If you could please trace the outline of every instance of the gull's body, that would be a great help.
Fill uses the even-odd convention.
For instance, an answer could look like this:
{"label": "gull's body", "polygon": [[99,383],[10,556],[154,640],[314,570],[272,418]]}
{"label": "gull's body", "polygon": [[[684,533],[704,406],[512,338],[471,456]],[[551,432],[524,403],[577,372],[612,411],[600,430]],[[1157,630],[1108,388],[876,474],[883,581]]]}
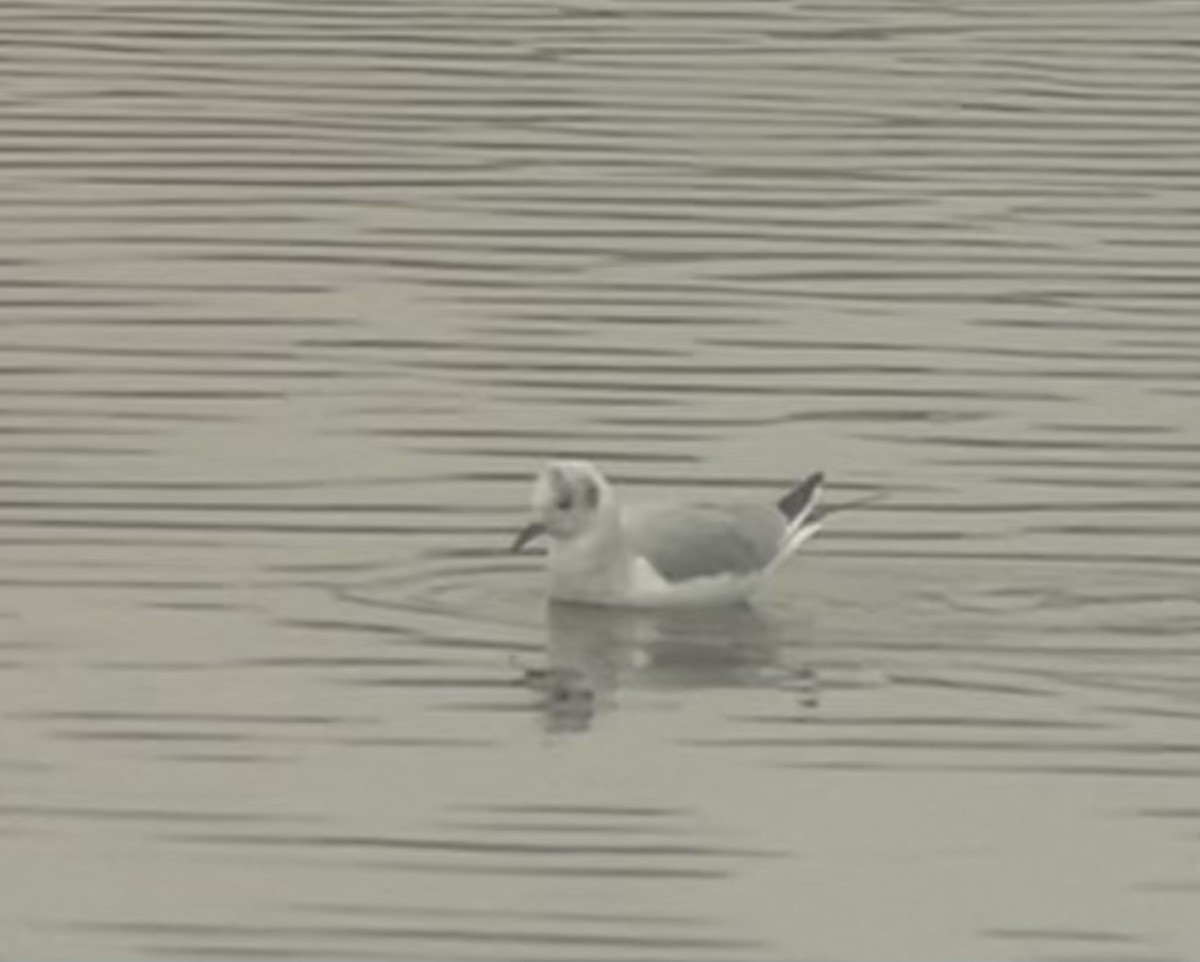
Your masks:
{"label": "gull's body", "polygon": [[585,461],[550,461],[536,481],[533,499],[535,521],[518,536],[514,551],[541,533],[549,537],[548,564],[550,597],[558,600],[636,607],[727,604],[744,600],[768,579],[775,569],[821,526],[814,513],[822,481],[820,473],[811,475],[774,505],[738,501],[626,507],[620,504],[615,491],[595,466]]}

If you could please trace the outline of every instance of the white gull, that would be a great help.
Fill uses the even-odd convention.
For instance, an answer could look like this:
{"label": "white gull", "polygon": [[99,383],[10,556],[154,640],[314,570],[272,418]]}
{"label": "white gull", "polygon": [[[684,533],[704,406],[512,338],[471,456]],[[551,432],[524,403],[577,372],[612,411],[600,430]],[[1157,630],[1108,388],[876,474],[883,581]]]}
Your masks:
{"label": "white gull", "polygon": [[774,504],[734,500],[657,506],[622,506],[613,487],[590,461],[558,460],[547,463],[535,481],[532,503],[535,520],[519,534],[511,549],[516,553],[537,536],[548,535],[549,594],[555,600],[635,607],[727,604],[745,600],[822,525],[815,509],[824,476],[812,473]]}

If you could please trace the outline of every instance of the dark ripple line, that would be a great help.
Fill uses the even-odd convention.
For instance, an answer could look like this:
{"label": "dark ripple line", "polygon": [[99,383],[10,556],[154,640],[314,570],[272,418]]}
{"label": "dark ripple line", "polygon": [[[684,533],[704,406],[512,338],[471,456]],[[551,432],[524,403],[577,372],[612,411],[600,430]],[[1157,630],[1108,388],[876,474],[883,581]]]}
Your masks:
{"label": "dark ripple line", "polygon": [[103,438],[121,438],[144,437],[157,433],[151,427],[139,428],[98,427],[87,425],[38,425],[0,425],[0,436],[70,437],[81,436]]}
{"label": "dark ripple line", "polygon": [[127,519],[115,520],[95,518],[17,518],[4,520],[2,526],[17,528],[142,530],[153,531],[196,531],[297,534],[344,534],[390,536],[398,535],[481,536],[493,538],[499,543],[505,536],[511,536],[511,528],[498,526],[478,527],[456,527],[452,526],[379,524],[367,525],[331,524],[322,525],[293,523],[202,521],[173,520],[162,522],[143,519]]}
{"label": "dark ripple line", "polygon": [[674,818],[687,814],[683,808],[668,806],[652,806],[621,804],[606,805],[584,804],[508,803],[469,803],[458,806],[461,810],[487,812],[521,816],[532,815],[539,817],[549,815],[592,818],[596,817],[625,819],[660,818]]}
{"label": "dark ripple line", "polygon": [[868,774],[911,772],[940,772],[971,773],[989,775],[1000,773],[1102,778],[1162,778],[1195,780],[1200,773],[1200,769],[1162,766],[1133,767],[1113,765],[1068,765],[1057,763],[1053,765],[977,763],[938,763],[925,761],[909,764],[879,761],[873,762],[820,761],[812,760],[803,762],[783,762],[773,766],[781,769],[858,772]]}
{"label": "dark ripple line", "polygon": [[[1123,436],[1116,441],[1104,436],[1108,431],[1098,427],[1095,434],[1101,435],[1095,439],[1073,440],[1058,438],[1039,439],[1026,437],[1014,438],[988,438],[975,435],[923,435],[920,440],[922,444],[951,447],[1005,450],[1094,451],[1112,451],[1115,443],[1120,454],[1145,452],[1158,453],[1179,453],[1196,454],[1197,446],[1194,442],[1148,441],[1133,440]],[[867,433],[866,438],[883,441],[892,440],[891,436]],[[1168,427],[1160,426],[1159,431],[1170,431]]]}
{"label": "dark ripple line", "polygon": [[540,907],[527,910],[459,908],[442,905],[402,906],[353,903],[301,902],[290,906],[306,913],[314,912],[327,915],[369,917],[415,916],[424,919],[435,918],[494,919],[544,922],[548,921],[605,925],[632,925],[645,927],[688,928],[702,928],[714,921],[706,917],[682,913],[567,910]]}
{"label": "dark ripple line", "polygon": [[731,736],[727,737],[691,739],[683,743],[696,747],[713,748],[734,748],[855,749],[884,750],[888,753],[914,751],[1020,752],[1035,753],[1089,754],[1178,755],[1193,755],[1200,759],[1200,743],[1150,743],[1144,744],[1122,743],[1055,742],[1036,740],[1011,740],[976,738],[964,739],[944,739],[907,737],[903,739],[876,737],[831,737]]}
{"label": "dark ripple line", "polygon": [[460,821],[450,824],[453,829],[475,833],[489,833],[543,835],[561,835],[565,834],[638,836],[642,835],[683,834],[682,828],[669,829],[660,824],[650,825],[636,825],[625,821],[606,824],[587,824],[576,822],[566,824],[562,822],[537,822],[524,821],[512,823],[497,821]]}
{"label": "dark ripple line", "polygon": [[[934,716],[875,716],[836,718],[827,718],[819,716],[773,715],[745,715],[730,716],[731,720],[762,724],[804,728],[829,729],[850,728],[939,728],[983,730],[996,729],[1038,732],[1045,731],[1092,731],[1108,729],[1108,724],[1098,721],[1069,721],[1056,719]],[[1041,654],[1040,649],[1024,649],[1030,654]],[[1073,650],[1067,654],[1076,654]]]}
{"label": "dark ripple line", "polygon": [[758,849],[675,843],[604,844],[512,842],[475,842],[459,839],[439,839],[424,837],[377,837],[342,835],[274,835],[247,833],[205,833],[201,834],[179,834],[171,837],[180,841],[224,845],[384,851],[398,850],[461,854],[509,856],[513,855],[546,856],[553,858],[572,858],[576,856],[655,857],[672,856],[692,858],[776,858],[778,853]]}
{"label": "dark ripple line", "polygon": [[121,512],[194,511],[201,513],[216,512],[246,513],[250,512],[307,514],[312,513],[345,513],[446,515],[460,517],[473,511],[459,506],[432,503],[392,502],[367,503],[361,502],[258,502],[235,502],[165,501],[116,502],[88,500],[16,499],[0,499],[0,509],[72,511],[92,511],[96,510]]}
{"label": "dark ripple line", "polygon": [[1140,941],[1127,933],[1095,930],[1043,929],[1021,927],[984,929],[982,933],[986,937],[1017,940],[1022,942],[1047,940],[1058,941],[1109,943],[1128,943]]}
{"label": "dark ripple line", "polygon": [[[872,398],[1039,401],[1062,401],[1063,395],[1056,393],[997,388],[982,389],[925,387],[921,388],[838,387],[832,386],[807,387],[796,384],[761,385],[748,383],[730,384],[714,384],[710,382],[680,382],[657,384],[641,380],[619,385],[628,394],[668,395],[673,394],[770,395]],[[610,379],[603,382],[586,382],[533,377],[485,377],[485,382],[498,387],[552,391],[567,395],[584,391],[612,391],[617,385]]]}
{"label": "dark ripple line", "polygon": [[230,714],[203,712],[136,712],[116,710],[91,711],[75,710],[51,710],[14,713],[11,717],[58,721],[128,722],[139,721],[156,724],[180,722],[185,724],[290,725],[320,726],[345,722],[346,718],[330,715],[286,714]]}
{"label": "dark ripple line", "polygon": [[353,862],[356,868],[399,872],[403,874],[433,874],[477,876],[567,878],[576,879],[608,878],[626,880],[706,880],[727,879],[733,874],[730,869],[714,867],[669,867],[550,864],[537,865],[524,863],[500,865],[479,863],[463,864],[416,862],[405,860]]}
{"label": "dark ripple line", "polygon": [[1193,476],[1197,471],[1197,464],[1178,461],[1150,460],[1109,460],[1095,461],[1044,457],[1040,458],[1022,458],[979,455],[973,458],[931,458],[930,462],[946,465],[980,467],[978,466],[1052,469],[1090,472],[1183,472]]}
{"label": "dark ripple line", "polygon": [[[394,436],[431,438],[448,441],[457,441],[463,439],[572,441],[572,443],[611,440],[629,443],[693,442],[707,439],[707,434],[677,430],[657,432],[649,431],[606,431],[587,428],[563,429],[538,429],[528,430],[503,428],[485,429],[441,427],[431,428],[397,427],[393,428],[369,428],[356,431],[355,435],[372,436]],[[661,420],[659,424],[672,424]]]}
{"label": "dark ripple line", "polygon": [[98,445],[32,444],[27,443],[19,444],[7,443],[0,450],[0,454],[36,454],[40,455],[93,456],[98,454],[128,456],[146,456],[155,453],[156,448],[112,444]]}
{"label": "dark ripple line", "polygon": [[855,508],[856,512],[892,512],[903,515],[942,514],[954,516],[965,513],[974,515],[995,514],[1010,514],[1025,515],[1045,513],[1087,513],[1136,512],[1159,513],[1195,512],[1198,506],[1197,500],[1172,500],[1152,501],[1130,500],[1100,500],[1084,501],[1072,500],[1056,502],[1015,502],[987,503],[953,502],[924,504],[898,501],[884,504],[866,505]]}
{"label": "dark ripple line", "polygon": [[[216,479],[212,480],[159,481],[151,480],[67,480],[57,477],[35,477],[26,479],[0,478],[0,488],[32,488],[38,490],[81,490],[158,491],[197,491],[206,492],[229,491],[284,491],[317,489],[336,486],[342,482],[319,479],[296,480],[291,478],[265,481]],[[382,479],[360,479],[359,483],[385,483],[389,485],[404,483],[407,479],[397,477]]]}
{"label": "dark ripple line", "polygon": [[167,590],[202,590],[207,591],[224,590],[229,586],[225,580],[200,581],[188,581],[166,578],[158,580],[150,580],[141,578],[115,577],[111,579],[93,579],[73,577],[0,577],[0,586],[9,587],[34,587],[79,588],[89,589],[93,588],[160,591]]}
{"label": "dark ripple line", "polygon": [[[141,376],[185,379],[192,378],[206,378],[235,382],[243,378],[258,380],[295,378],[330,379],[355,376],[356,372],[323,368],[301,367],[293,357],[290,369],[256,368],[239,366],[214,369],[160,366],[131,367],[116,365],[107,366],[89,365],[27,365],[16,367],[0,368],[0,374],[34,376],[77,375],[81,373],[93,378]],[[172,391],[176,395],[184,392]]]}
{"label": "dark ripple line", "polygon": [[[700,458],[692,453],[675,454],[662,451],[639,451],[624,447],[605,450],[600,448],[575,443],[570,445],[556,445],[550,448],[542,447],[535,448],[491,446],[470,446],[456,445],[451,448],[443,446],[413,445],[411,450],[427,453],[445,454],[450,453],[457,457],[487,458],[504,457],[515,457],[535,462],[543,461],[548,457],[582,459],[613,464],[620,463],[695,464]],[[687,439],[680,438],[672,440],[682,443]]]}
{"label": "dark ripple line", "polygon": [[210,359],[236,363],[246,360],[275,360],[292,363],[296,361],[296,353],[247,347],[236,350],[211,349],[190,345],[182,348],[132,346],[108,347],[77,345],[10,343],[0,344],[0,353],[46,353],[56,357],[76,355],[92,357],[198,359]]}
{"label": "dark ripple line", "polygon": [[102,730],[80,729],[74,730],[67,729],[56,731],[53,737],[75,741],[176,743],[181,742],[210,743],[240,743],[250,741],[260,742],[261,737],[238,733],[224,732],[161,731],[147,729],[137,730],[122,730],[110,729]]}
{"label": "dark ripple line", "polygon": [[[299,937],[306,940],[326,938],[342,939],[438,941],[556,946],[580,946],[637,949],[686,949],[707,948],[740,949],[759,947],[762,943],[709,936],[651,935],[627,935],[571,932],[567,933],[451,928],[426,926],[368,925],[275,926],[228,923],[209,925],[198,923],[114,923],[88,923],[82,927],[89,931],[101,930],[136,935],[169,935],[199,937],[214,936],[225,938],[232,936],[259,938]],[[340,953],[334,950],[330,956],[337,957]]]}
{"label": "dark ripple line", "polygon": [[17,397],[37,396],[42,397],[76,397],[173,401],[222,401],[277,400],[287,397],[289,393],[286,389],[275,390],[259,389],[174,389],[170,388],[152,389],[44,388],[21,387],[0,389],[0,396]]}
{"label": "dark ripple line", "polygon": [[[109,408],[104,410],[75,408],[34,408],[23,404],[19,416],[28,421],[75,419],[82,422],[102,420],[149,422],[167,422],[172,424],[189,423],[211,424],[216,423],[226,423],[235,419],[236,415],[230,413],[175,411],[116,410]],[[54,431],[55,427],[44,428],[40,424],[36,427],[20,427],[24,431],[45,430]],[[3,428],[7,431],[16,431],[18,428]]]}
{"label": "dark ripple line", "polygon": [[[295,344],[299,347],[361,349],[376,352],[383,349],[409,352],[413,350],[464,353],[514,353],[522,355],[547,354],[559,355],[578,349],[576,341],[562,344],[546,344],[544,332],[538,330],[537,335],[542,340],[513,343],[489,338],[487,330],[474,329],[470,340],[446,340],[431,338],[403,338],[359,337],[355,338],[307,337],[296,339]],[[649,346],[626,347],[600,343],[587,345],[589,355],[597,357],[624,356],[647,357],[664,357],[679,356],[680,349]],[[565,327],[561,334],[576,334],[575,330]]]}
{"label": "dark ripple line", "polygon": [[226,812],[203,810],[189,811],[154,808],[94,808],[75,806],[0,804],[0,817],[41,820],[46,819],[72,819],[125,822],[206,823],[274,823],[281,819],[292,822],[309,820],[293,816],[284,815],[276,811],[261,813]]}

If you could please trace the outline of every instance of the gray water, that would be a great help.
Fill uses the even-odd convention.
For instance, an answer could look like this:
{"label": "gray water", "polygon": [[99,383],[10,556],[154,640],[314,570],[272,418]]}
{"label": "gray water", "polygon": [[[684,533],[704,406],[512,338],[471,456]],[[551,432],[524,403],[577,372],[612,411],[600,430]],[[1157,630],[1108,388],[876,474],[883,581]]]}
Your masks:
{"label": "gray water", "polygon": [[[1012,0],[1008,2],[685,0],[4,0],[0,29],[0,957],[13,959],[388,958],[457,959],[1198,960],[1197,901],[1200,462],[1196,156],[1200,147],[1196,9],[1176,0]],[[539,463],[554,454],[595,458],[629,498],[724,494],[773,499],[808,470],[824,469],[831,503],[884,489],[887,499],[837,518],[748,610],[660,615],[545,608],[539,557],[506,555]]]}

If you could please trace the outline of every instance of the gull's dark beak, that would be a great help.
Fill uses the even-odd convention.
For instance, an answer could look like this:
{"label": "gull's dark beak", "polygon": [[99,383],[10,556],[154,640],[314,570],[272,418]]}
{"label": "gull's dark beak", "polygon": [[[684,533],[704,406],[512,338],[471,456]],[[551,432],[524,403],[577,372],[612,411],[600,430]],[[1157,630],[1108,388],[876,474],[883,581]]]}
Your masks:
{"label": "gull's dark beak", "polygon": [[541,522],[535,521],[525,527],[517,536],[510,549],[512,553],[518,553],[531,541],[546,533],[546,527]]}

